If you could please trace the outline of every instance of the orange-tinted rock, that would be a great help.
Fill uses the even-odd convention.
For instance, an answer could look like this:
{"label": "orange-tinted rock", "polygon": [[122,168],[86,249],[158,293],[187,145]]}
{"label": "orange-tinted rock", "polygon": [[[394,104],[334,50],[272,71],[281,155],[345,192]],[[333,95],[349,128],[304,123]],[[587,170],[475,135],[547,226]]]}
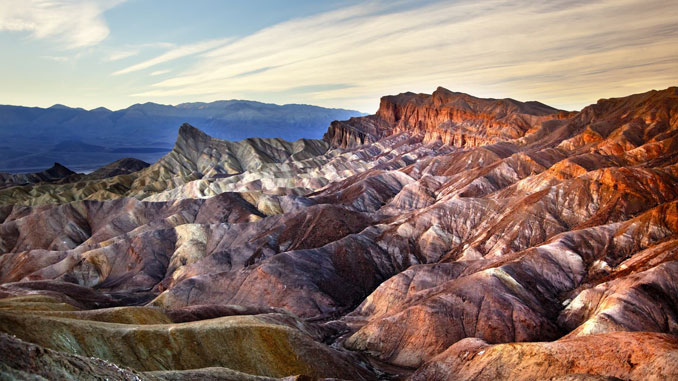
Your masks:
{"label": "orange-tinted rock", "polygon": [[408,93],[383,97],[376,115],[364,117],[356,117],[344,122],[333,122],[324,138],[327,142],[336,147],[351,148],[362,144],[371,143],[392,134],[405,133],[412,135],[422,135],[424,142],[441,141],[446,144],[461,147],[475,147],[500,141],[520,138],[546,120],[565,117],[566,113],[537,102],[519,102],[512,99],[484,99],[450,91],[440,87],[431,95]]}
{"label": "orange-tinted rock", "polygon": [[551,343],[515,343],[496,345],[489,345],[480,339],[466,339],[458,342],[420,368],[412,375],[411,380],[447,380],[451,378],[467,380],[487,380],[510,379],[514,380],[559,379],[590,379],[581,377],[590,376],[595,379],[674,379],[678,377],[678,368],[675,364],[678,359],[678,339],[672,335],[649,333],[636,333],[624,332],[594,335],[576,338],[559,340]]}

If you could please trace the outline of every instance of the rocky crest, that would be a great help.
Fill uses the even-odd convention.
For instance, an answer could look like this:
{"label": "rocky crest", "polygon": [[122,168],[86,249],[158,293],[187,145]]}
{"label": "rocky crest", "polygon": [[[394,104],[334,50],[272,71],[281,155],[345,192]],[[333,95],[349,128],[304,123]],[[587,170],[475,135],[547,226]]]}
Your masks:
{"label": "rocky crest", "polygon": [[150,164],[140,160],[132,158],[123,158],[102,167],[90,173],[84,177],[87,180],[98,180],[133,173],[139,171],[150,166]]}
{"label": "rocky crest", "polygon": [[[0,189],[0,204],[26,204],[33,205],[63,203],[82,200],[104,200],[123,197],[148,198],[179,187],[196,180],[222,178],[231,176],[277,164],[292,163],[313,158],[325,153],[328,148],[327,144],[320,140],[301,139],[294,142],[288,142],[282,139],[249,138],[238,142],[233,142],[212,138],[189,124],[182,124],[173,150],[153,164],[137,171],[120,167],[127,162],[114,162],[87,176],[74,178],[69,182],[55,186],[18,186],[7,189]],[[225,188],[211,193],[213,195],[223,192]],[[252,190],[262,187],[260,182]],[[134,167],[144,167],[137,162]],[[103,174],[115,176],[100,176]]]}
{"label": "rocky crest", "polygon": [[519,138],[539,127],[542,122],[553,119],[564,119],[572,114],[535,102],[521,102],[511,99],[485,99],[455,92],[440,87],[430,95],[424,94],[405,93],[394,96],[382,97],[377,114],[364,117],[355,117],[343,122],[334,121],[323,138],[334,147],[350,148],[369,143],[394,134],[405,133],[415,136],[421,136],[424,143],[440,141],[447,145],[459,147],[474,147]]}
{"label": "rocky crest", "polygon": [[[464,379],[676,379],[678,299],[678,88],[674,88],[603,100],[576,113],[565,113],[538,103],[480,99],[439,89],[432,95],[402,94],[384,99],[377,115],[333,123],[325,137],[337,150],[318,140],[247,139],[236,143],[215,139],[188,125],[182,126],[173,151],[146,169],[105,179],[11,187],[0,191],[0,331],[52,351],[37,359],[38,364],[62,364],[61,356],[94,356],[118,364],[139,377],[226,377],[246,379],[303,375],[312,377],[446,379],[452,374]],[[23,367],[13,360],[0,364],[11,369]],[[24,363],[37,375],[41,366]]]}

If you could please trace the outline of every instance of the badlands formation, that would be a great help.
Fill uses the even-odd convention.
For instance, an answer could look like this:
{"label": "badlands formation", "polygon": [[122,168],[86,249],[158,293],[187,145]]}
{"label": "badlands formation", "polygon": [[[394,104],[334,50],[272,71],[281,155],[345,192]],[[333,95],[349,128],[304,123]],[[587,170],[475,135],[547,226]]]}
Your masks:
{"label": "badlands formation", "polygon": [[124,161],[83,177],[58,166],[41,174],[0,177],[0,372],[9,378],[64,379],[90,378],[167,380],[184,379],[252,380],[334,378],[356,380],[391,379],[433,380],[554,379],[561,380],[678,379],[678,88],[674,88],[600,101],[577,112],[564,112],[537,102],[479,98],[438,88],[432,95],[407,93],[383,98],[377,114],[332,123],[323,140],[246,139],[237,143],[215,139],[187,124],[181,125],[174,150],[152,165]]}

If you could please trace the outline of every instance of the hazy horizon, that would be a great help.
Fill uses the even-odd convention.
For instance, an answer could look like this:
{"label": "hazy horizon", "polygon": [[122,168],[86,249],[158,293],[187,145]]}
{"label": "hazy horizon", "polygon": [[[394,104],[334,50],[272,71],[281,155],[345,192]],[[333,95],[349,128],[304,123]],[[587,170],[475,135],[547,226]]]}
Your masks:
{"label": "hazy horizon", "polygon": [[112,112],[122,111],[136,105],[142,105],[150,103],[160,105],[162,106],[175,107],[187,104],[195,104],[199,103],[203,104],[207,104],[219,102],[253,102],[270,105],[283,106],[292,106],[296,105],[318,107],[341,110],[354,111],[359,111],[357,110],[353,110],[337,107],[325,107],[312,104],[302,103],[294,103],[294,102],[282,104],[271,102],[264,102],[253,99],[217,99],[210,101],[197,101],[193,102],[191,101],[176,103],[165,103],[148,101],[135,103],[119,108],[112,109],[104,106],[98,106],[90,108],[87,108],[79,106],[60,103],[55,103],[48,106],[35,106],[20,104],[8,104],[0,103],[0,106],[19,107],[34,107],[44,109],[48,109],[57,106],[63,106],[74,109],[82,109],[86,111],[92,111],[97,109],[104,108]]}

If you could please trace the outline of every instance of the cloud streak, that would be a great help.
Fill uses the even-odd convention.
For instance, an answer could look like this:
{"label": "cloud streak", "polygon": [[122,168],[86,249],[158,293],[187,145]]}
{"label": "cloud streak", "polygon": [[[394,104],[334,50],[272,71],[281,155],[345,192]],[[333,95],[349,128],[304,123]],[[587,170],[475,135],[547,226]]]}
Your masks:
{"label": "cloud streak", "polygon": [[140,51],[137,49],[134,49],[130,50],[125,50],[112,52],[106,59],[106,61],[113,62],[111,61],[116,61],[131,57],[138,55]]}
{"label": "cloud streak", "polygon": [[120,70],[113,73],[113,75],[120,75],[142,70],[149,68],[184,57],[193,55],[207,51],[223,45],[232,40],[231,38],[226,38],[224,39],[211,40],[188,45],[180,46],[170,50],[157,57],[136,64]]}
{"label": "cloud streak", "polygon": [[110,31],[101,14],[106,10],[122,2],[123,1],[69,0],[23,0],[19,1],[5,0],[0,0],[0,31],[20,32],[29,33],[29,36],[35,39],[53,39],[59,41],[67,48],[79,48],[94,45],[105,39],[109,35]]}
{"label": "cloud streak", "polygon": [[159,70],[151,72],[150,75],[153,76],[162,75],[171,72],[171,70],[169,69],[162,69],[164,70]]}
{"label": "cloud streak", "polygon": [[[439,85],[484,96],[511,96],[521,99],[537,99],[570,108],[587,104],[601,96],[621,95],[655,86],[666,87],[677,78],[678,46],[678,3],[661,0],[636,1],[628,0],[605,0],[590,2],[554,0],[538,5],[529,1],[510,2],[495,0],[442,2],[422,6],[416,3],[389,9],[389,5],[373,2],[282,23],[217,47],[201,46],[202,53],[190,68],[153,84],[151,88],[134,95],[146,98],[178,97],[191,98],[202,97],[221,98],[269,96],[272,101],[285,100],[285,94],[294,94],[293,101],[345,107],[374,108],[379,95],[409,90],[429,92]],[[169,52],[164,55],[120,71],[116,74],[147,68],[181,54]]]}

